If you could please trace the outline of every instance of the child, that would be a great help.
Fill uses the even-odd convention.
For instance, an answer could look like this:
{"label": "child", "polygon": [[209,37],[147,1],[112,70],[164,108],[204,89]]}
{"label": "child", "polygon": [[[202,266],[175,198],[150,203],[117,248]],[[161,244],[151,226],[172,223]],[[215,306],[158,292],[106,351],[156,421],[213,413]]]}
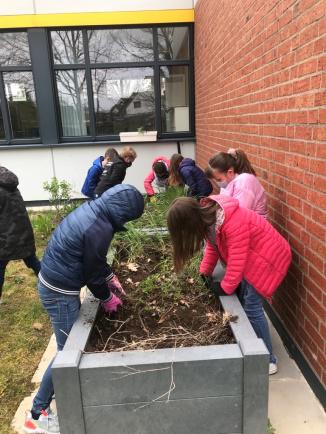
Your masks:
{"label": "child", "polygon": [[111,164],[106,166],[95,189],[95,193],[98,198],[103,194],[103,192],[117,185],[122,183],[126,175],[127,168],[131,166],[137,156],[136,151],[131,147],[124,147],[121,152],[114,157]]}
{"label": "child", "polygon": [[10,260],[14,260],[23,259],[27,267],[32,268],[37,277],[40,269],[40,264],[35,252],[35,243],[33,231],[24,203],[23,199],[17,187],[19,182],[16,175],[4,167],[0,167],[0,304],[1,302],[2,291],[6,267]]}
{"label": "child", "polygon": [[171,158],[170,165],[170,170],[169,185],[180,185],[184,184],[188,186],[189,189],[187,195],[190,196],[199,198],[208,196],[212,192],[213,188],[210,182],[207,178],[204,173],[195,163],[195,161],[189,158],[185,158],[180,154],[173,154]]}
{"label": "child", "polygon": [[[56,229],[49,242],[42,261],[38,285],[39,294],[43,305],[50,317],[56,338],[58,351],[62,350],[71,329],[79,314],[80,305],[79,292],[85,284],[97,298],[101,300],[102,306],[107,313],[116,312],[122,302],[119,295],[125,293],[118,279],[113,273],[111,267],[107,264],[106,255],[111,242],[116,232],[124,229],[124,223],[141,217],[144,207],[144,199],[140,192],[134,187],[126,184],[117,186],[104,193],[100,198],[83,204],[65,218]],[[56,415],[48,410],[54,393],[51,370],[52,361],[44,375],[38,391],[33,401],[32,411],[27,415],[24,427],[26,433],[59,433],[59,427]]]}
{"label": "child", "polygon": [[147,194],[150,197],[155,195],[155,190],[154,192],[153,183],[159,192],[165,191],[168,184],[169,172],[170,160],[163,156],[155,158],[152,164],[152,168],[150,172],[144,181],[144,187]]}
{"label": "child", "polygon": [[271,297],[285,276],[291,261],[291,253],[289,244],[266,220],[253,211],[240,207],[237,199],[221,195],[216,195],[204,199],[199,203],[191,198],[180,198],[175,200],[168,211],[167,222],[173,245],[175,268],[177,272],[181,271],[185,265],[201,247],[204,240],[206,240],[205,254],[200,267],[200,273],[205,276],[211,275],[219,258],[226,264],[226,273],[220,284],[221,289],[227,294],[232,294],[240,284],[246,294],[242,302],[245,311],[258,337],[263,339],[270,354],[270,374],[277,373],[276,359],[273,353],[268,324],[264,315],[263,306],[263,299]]}
{"label": "child", "polygon": [[256,176],[255,171],[251,165],[244,151],[237,149],[230,149],[227,153],[221,152],[212,157],[209,161],[209,168],[211,171],[211,175],[217,182],[221,189],[220,194],[231,196],[239,200],[240,206],[250,209],[256,212],[264,218],[268,217],[266,193]]}
{"label": "child", "polygon": [[104,169],[114,158],[118,156],[118,152],[113,148],[108,148],[103,156],[98,157],[93,163],[92,167],[88,171],[87,175],[82,188],[82,193],[91,199],[95,199],[95,189],[99,181]]}

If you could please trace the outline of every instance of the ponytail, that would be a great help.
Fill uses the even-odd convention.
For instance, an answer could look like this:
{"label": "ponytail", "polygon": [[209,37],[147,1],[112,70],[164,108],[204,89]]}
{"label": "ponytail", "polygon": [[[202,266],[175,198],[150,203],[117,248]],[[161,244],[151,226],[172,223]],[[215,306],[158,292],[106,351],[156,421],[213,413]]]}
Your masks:
{"label": "ponytail", "polygon": [[179,168],[180,164],[184,158],[181,154],[173,154],[170,160],[170,164],[169,171],[170,172],[169,179],[169,185],[172,186],[179,186],[184,185],[184,184],[181,177],[179,172]]}
{"label": "ponytail", "polygon": [[243,150],[239,149],[231,149],[227,152],[221,152],[213,156],[209,161],[209,165],[212,169],[216,169],[222,172],[227,172],[231,168],[233,168],[235,173],[239,174],[246,173],[252,174],[256,176],[256,173],[249,160],[246,154]]}

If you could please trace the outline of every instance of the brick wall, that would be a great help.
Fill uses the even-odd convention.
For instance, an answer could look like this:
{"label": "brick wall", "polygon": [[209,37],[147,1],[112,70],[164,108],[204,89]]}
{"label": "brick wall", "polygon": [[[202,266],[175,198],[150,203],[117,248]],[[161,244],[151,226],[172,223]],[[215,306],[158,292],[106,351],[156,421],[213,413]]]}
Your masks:
{"label": "brick wall", "polygon": [[275,226],[290,242],[293,253],[293,262],[285,282],[275,295],[274,306],[289,332],[320,379],[326,385],[326,282],[325,278],[326,162],[326,35],[325,0],[199,0],[196,5],[195,16],[196,135],[197,139],[197,160],[201,166],[205,166],[209,157],[215,152],[232,147],[240,147],[247,152],[268,194],[271,220]]}

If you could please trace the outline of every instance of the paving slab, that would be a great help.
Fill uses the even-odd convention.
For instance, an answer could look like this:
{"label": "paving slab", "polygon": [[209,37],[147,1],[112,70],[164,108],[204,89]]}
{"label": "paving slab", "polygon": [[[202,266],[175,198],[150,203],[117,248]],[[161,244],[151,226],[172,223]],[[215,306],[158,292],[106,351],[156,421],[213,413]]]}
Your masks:
{"label": "paving slab", "polygon": [[269,389],[269,417],[276,434],[326,434],[326,414],[318,400],[293,359],[288,354],[281,340],[274,327],[270,324],[274,352],[278,358],[278,364],[279,370],[277,374],[270,376]]}

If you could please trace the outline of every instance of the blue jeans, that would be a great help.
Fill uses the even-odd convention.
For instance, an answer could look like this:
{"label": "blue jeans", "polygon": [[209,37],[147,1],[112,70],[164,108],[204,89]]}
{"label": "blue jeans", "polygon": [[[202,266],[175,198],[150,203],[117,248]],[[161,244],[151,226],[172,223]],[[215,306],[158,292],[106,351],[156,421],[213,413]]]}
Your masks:
{"label": "blue jeans", "polygon": [[[79,296],[66,295],[53,291],[42,285],[39,280],[38,285],[39,295],[42,302],[43,306],[47,311],[50,318],[56,339],[58,352],[63,349],[69,333],[78,316],[80,308],[80,300]],[[32,412],[38,414],[50,406],[54,392],[52,377],[52,372],[51,372],[53,360],[52,360],[44,374],[38,391],[33,401]]]}
{"label": "blue jeans", "polygon": [[257,336],[263,340],[270,354],[270,363],[276,363],[277,359],[273,353],[272,346],[271,338],[269,328],[263,309],[263,297],[256,291],[254,287],[244,280],[241,283],[240,288],[238,292],[239,299],[255,332]]}
{"label": "blue jeans", "polygon": [[[33,269],[34,272],[36,276],[37,276],[40,270],[40,262],[34,253],[32,255],[28,257],[23,259],[24,262],[27,267]],[[4,279],[6,267],[9,261],[7,260],[1,260],[0,263],[0,298],[2,295],[2,290],[4,282]]]}

